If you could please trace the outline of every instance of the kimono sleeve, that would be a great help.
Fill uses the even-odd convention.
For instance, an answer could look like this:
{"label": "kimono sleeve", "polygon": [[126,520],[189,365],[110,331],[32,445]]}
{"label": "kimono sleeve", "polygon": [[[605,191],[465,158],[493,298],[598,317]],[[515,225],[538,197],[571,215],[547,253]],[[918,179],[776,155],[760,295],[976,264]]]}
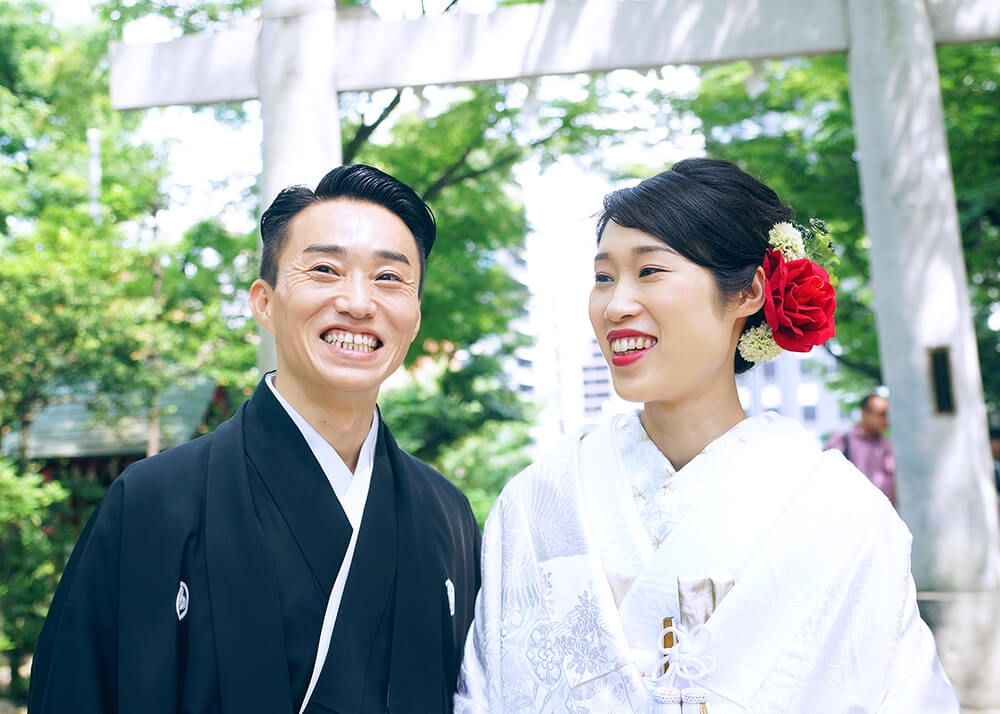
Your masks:
{"label": "kimono sleeve", "polygon": [[878,710],[878,714],[911,714],[915,712],[934,712],[938,714],[959,714],[959,703],[938,658],[932,633],[920,617],[916,603],[916,588],[910,576],[898,643],[890,668],[886,696]]}
{"label": "kimono sleeve", "polygon": [[474,619],[468,633],[454,703],[454,714],[475,714],[497,710],[491,706],[491,698],[494,702],[499,698],[490,691],[499,686],[500,673],[499,660],[499,634],[503,581],[502,556],[505,521],[510,519],[509,509],[505,507],[507,494],[502,494],[487,519],[483,532],[481,566],[482,585],[476,598]]}
{"label": "kimono sleeve", "polygon": [[55,714],[73,711],[78,714],[104,714],[118,712],[118,605],[123,484],[120,477],[111,487],[89,520],[75,547],[62,577],[37,643],[31,670],[28,710],[30,714]]}

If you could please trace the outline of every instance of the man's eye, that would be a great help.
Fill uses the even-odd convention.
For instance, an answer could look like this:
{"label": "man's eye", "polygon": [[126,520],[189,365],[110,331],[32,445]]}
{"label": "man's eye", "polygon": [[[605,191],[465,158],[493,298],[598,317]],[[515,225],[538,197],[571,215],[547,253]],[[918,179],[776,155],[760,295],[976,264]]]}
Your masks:
{"label": "man's eye", "polygon": [[402,282],[402,279],[396,274],[386,272],[388,273],[382,273],[377,276],[375,280],[384,281],[391,281]]}
{"label": "man's eye", "polygon": [[610,275],[602,273],[597,273],[595,276],[595,283],[609,283],[613,281]]}
{"label": "man's eye", "polygon": [[331,266],[323,264],[312,267],[312,271],[331,275],[335,274],[334,270]]}

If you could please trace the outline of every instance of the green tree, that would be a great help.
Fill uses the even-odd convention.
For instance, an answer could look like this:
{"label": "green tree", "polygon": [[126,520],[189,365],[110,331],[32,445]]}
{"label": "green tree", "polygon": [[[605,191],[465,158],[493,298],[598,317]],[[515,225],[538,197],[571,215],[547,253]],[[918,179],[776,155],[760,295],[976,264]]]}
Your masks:
{"label": "green tree", "polygon": [[63,550],[58,539],[53,537],[54,525],[48,516],[50,507],[66,498],[66,491],[56,483],[44,483],[40,475],[30,472],[19,472],[10,461],[0,459],[0,612],[2,616],[2,629],[0,633],[0,652],[6,653],[11,664],[11,692],[16,700],[22,701],[27,695],[26,682],[20,677],[19,666],[32,650],[41,628],[51,595],[62,567]]}
{"label": "green tree", "polygon": [[[709,154],[731,159],[769,182],[797,211],[800,221],[817,216],[828,223],[842,261],[837,271],[842,281],[838,289],[838,334],[830,348],[842,367],[836,384],[855,395],[882,381],[871,293],[867,235],[864,231],[845,56],[838,55],[757,63],[741,62],[702,69],[699,94],[674,102],[676,109],[698,116]],[[1000,183],[994,170],[1000,157],[1000,95],[996,85],[1000,70],[1000,44],[939,47],[938,56],[947,131],[987,401],[995,408],[1000,404],[1000,356],[997,331],[990,328],[987,321],[1000,300],[998,234],[1000,215]]]}
{"label": "green tree", "polygon": [[[19,431],[20,445],[13,451],[13,465],[4,465],[0,493],[0,526],[4,533],[0,612],[4,625],[4,649],[11,664],[14,696],[24,695],[18,667],[31,650],[73,534],[71,519],[55,519],[52,530],[40,531],[50,504],[64,493],[54,485],[40,485],[27,460],[32,419],[65,388],[109,377],[127,353],[127,321],[114,319],[135,258],[125,227],[156,201],[162,171],[153,148],[133,140],[139,117],[122,115],[110,108],[106,88],[107,34],[93,29],[66,34],[53,27],[51,14],[39,2],[0,2],[0,222],[0,324],[4,338],[0,343],[0,441],[9,440],[12,431]],[[100,130],[103,169],[100,211],[92,216],[89,198],[87,129]]]}

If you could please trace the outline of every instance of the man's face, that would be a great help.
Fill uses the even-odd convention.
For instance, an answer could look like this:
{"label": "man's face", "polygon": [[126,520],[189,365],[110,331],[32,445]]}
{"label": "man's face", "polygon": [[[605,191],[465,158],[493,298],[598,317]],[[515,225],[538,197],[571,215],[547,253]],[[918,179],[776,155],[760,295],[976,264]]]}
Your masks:
{"label": "man's face", "polygon": [[861,426],[864,431],[871,435],[880,435],[884,433],[888,426],[888,400],[883,397],[876,396],[869,399],[867,406],[861,410]]}
{"label": "man's face", "polygon": [[420,261],[414,236],[398,216],[377,204],[345,199],[335,199],[315,204],[301,211],[289,224],[287,241],[278,257],[277,279],[274,287],[259,279],[251,286],[250,302],[257,321],[275,335],[278,369],[276,385],[287,398],[313,401],[342,400],[375,401],[381,383],[400,366],[421,325],[419,297]]}

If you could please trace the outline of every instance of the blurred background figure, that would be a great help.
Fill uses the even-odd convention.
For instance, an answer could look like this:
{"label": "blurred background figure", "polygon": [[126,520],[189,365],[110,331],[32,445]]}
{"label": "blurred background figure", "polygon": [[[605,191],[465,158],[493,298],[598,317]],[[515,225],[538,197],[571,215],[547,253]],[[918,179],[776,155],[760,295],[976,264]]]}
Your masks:
{"label": "blurred background figure", "polygon": [[[858,424],[851,430],[833,435],[827,442],[826,447],[839,450],[881,490],[895,506],[896,502],[894,481],[895,465],[892,443],[885,433],[888,427],[888,398],[880,393],[874,392],[864,397],[860,403],[861,416]],[[994,458],[998,454],[994,448]]]}
{"label": "blurred background figure", "polygon": [[991,426],[989,432],[991,454],[993,461],[993,466],[995,485],[1000,498],[1000,426]]}

